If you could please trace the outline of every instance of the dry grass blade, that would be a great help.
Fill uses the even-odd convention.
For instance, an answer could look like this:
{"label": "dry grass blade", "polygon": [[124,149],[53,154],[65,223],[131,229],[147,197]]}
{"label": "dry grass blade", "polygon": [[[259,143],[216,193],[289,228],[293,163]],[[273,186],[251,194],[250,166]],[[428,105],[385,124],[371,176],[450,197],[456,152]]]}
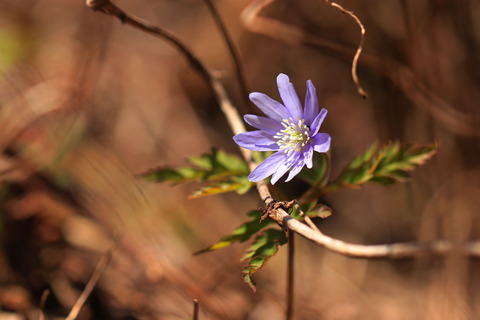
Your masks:
{"label": "dry grass blade", "polygon": [[92,291],[96,285],[102,274],[108,265],[111,260],[113,251],[114,251],[116,244],[115,242],[112,247],[103,255],[96,268],[94,272],[90,278],[83,291],[72,308],[69,314],[64,320],[72,320],[76,319],[78,315]]}

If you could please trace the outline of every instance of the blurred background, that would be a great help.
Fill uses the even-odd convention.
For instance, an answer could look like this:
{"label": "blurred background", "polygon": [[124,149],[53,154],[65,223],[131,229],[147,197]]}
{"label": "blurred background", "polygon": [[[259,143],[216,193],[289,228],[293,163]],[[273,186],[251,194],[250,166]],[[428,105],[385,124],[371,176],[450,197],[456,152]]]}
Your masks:
{"label": "blurred background", "polygon": [[[255,275],[258,286],[255,294],[242,282],[240,271],[245,244],[194,257],[192,253],[214,242],[247,219],[245,213],[262,205],[254,190],[246,195],[229,194],[193,200],[186,199],[199,185],[152,184],[135,177],[153,167],[185,165],[185,158],[207,152],[214,146],[238,154],[232,134],[207,85],[171,45],[86,7],[83,1],[43,0],[0,0],[0,238],[0,319],[38,319],[42,308],[49,319],[64,319],[93,273],[98,262],[118,238],[111,260],[78,319],[190,319],[193,299],[200,299],[201,319],[284,319],[285,299],[286,247]],[[415,143],[440,143],[439,154],[415,172],[409,182],[388,187],[371,185],[330,195],[325,200],[335,214],[319,223],[322,232],[345,241],[367,244],[443,239],[460,243],[479,237],[480,147],[480,3],[476,1],[419,0],[341,1],[342,6],[356,13],[367,29],[364,52],[359,61],[359,78],[370,98],[361,99],[350,75],[351,62],[359,40],[359,28],[351,18],[319,0],[276,1],[252,17],[253,0],[213,0],[241,55],[248,91],[264,92],[279,100],[275,79],[280,71],[289,75],[300,96],[305,95],[305,81],[311,79],[316,86],[320,104],[330,111],[321,130],[332,134],[332,177],[336,176],[345,164],[375,141],[397,140]],[[297,237],[295,319],[480,319],[479,261],[456,253],[443,257],[423,257],[402,261],[351,259],[328,251]],[[241,113],[259,113],[252,104],[247,104],[236,79],[232,60],[203,0],[119,0],[114,2],[130,13],[176,34],[223,82]],[[272,191],[297,195],[296,185],[281,183]],[[47,288],[50,294],[42,307],[41,296]]]}

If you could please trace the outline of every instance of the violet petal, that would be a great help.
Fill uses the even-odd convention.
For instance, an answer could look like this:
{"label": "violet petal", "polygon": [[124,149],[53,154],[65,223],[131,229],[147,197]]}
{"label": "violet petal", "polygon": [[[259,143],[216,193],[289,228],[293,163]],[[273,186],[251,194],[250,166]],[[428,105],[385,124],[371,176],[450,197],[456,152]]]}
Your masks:
{"label": "violet petal", "polygon": [[311,144],[309,144],[304,151],[304,152],[305,163],[308,169],[312,168],[313,164],[313,148]]}
{"label": "violet petal", "polygon": [[289,170],[294,166],[299,157],[299,153],[291,153],[285,160],[277,169],[273,174],[271,180],[271,184],[273,185]]}
{"label": "violet petal", "polygon": [[311,125],[310,130],[310,135],[313,136],[317,134],[328,112],[325,108],[322,108],[322,109],[318,115],[316,116]]}
{"label": "violet petal", "polygon": [[265,160],[250,173],[248,177],[249,181],[256,182],[262,180],[273,174],[278,168],[280,166],[284,163],[286,155],[284,152],[276,152]]}
{"label": "violet petal", "polygon": [[279,131],[285,128],[279,123],[279,122],[272,119],[258,116],[254,115],[248,114],[244,116],[244,119],[247,123],[256,128],[262,130],[271,134],[274,135]]}
{"label": "violet petal", "polygon": [[280,73],[277,78],[277,84],[279,93],[285,106],[288,110],[291,116],[294,120],[298,120],[303,118],[303,113],[302,106],[294,87],[287,75]]}
{"label": "violet petal", "polygon": [[331,139],[330,135],[326,133],[318,133],[311,139],[313,139],[314,149],[316,152],[324,153],[328,151],[330,147]]}
{"label": "violet petal", "polygon": [[290,115],[287,109],[282,104],[263,93],[254,92],[249,95],[250,100],[268,117],[277,121],[280,122],[284,119],[289,119]]}
{"label": "violet petal", "polygon": [[299,159],[292,168],[286,180],[284,181],[287,182],[289,181],[294,177],[301,171],[305,164],[304,159]]}
{"label": "violet petal", "polygon": [[241,133],[233,137],[234,141],[240,146],[246,149],[257,151],[275,151],[279,149],[279,147],[272,135],[260,130],[256,130],[258,131],[253,131]]}
{"label": "violet petal", "polygon": [[315,118],[318,114],[318,109],[319,109],[317,96],[316,95],[316,89],[311,80],[308,80],[306,84],[307,84],[307,88],[305,100],[304,115],[305,123],[309,125],[311,125]]}

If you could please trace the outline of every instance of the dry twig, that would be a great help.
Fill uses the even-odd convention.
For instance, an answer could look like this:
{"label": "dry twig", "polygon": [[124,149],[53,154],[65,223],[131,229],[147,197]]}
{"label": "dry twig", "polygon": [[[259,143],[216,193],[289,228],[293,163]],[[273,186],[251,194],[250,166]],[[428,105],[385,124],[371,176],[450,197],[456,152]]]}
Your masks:
{"label": "dry twig", "polygon": [[[429,114],[435,119],[444,125],[446,129],[460,135],[475,137],[480,137],[480,132],[478,128],[480,124],[480,119],[468,113],[460,111],[433,92],[417,77],[411,68],[370,49],[362,54],[362,65],[373,72],[381,75],[388,79],[395,85],[417,106]],[[242,20],[247,29],[253,32],[264,35],[291,45],[305,45],[331,53],[343,59],[349,59],[352,47],[308,33],[294,26],[275,19],[261,16],[261,11],[276,0],[256,0],[245,8],[242,14]]]}
{"label": "dry twig", "polygon": [[[287,228],[322,247],[343,255],[361,258],[400,258],[413,257],[422,254],[444,254],[454,251],[480,258],[480,241],[474,241],[461,245],[455,245],[443,240],[427,243],[401,243],[374,245],[365,245],[353,244],[332,238],[320,232],[289,216],[287,212],[281,207],[271,206],[268,215],[278,224]],[[126,13],[108,0],[87,0],[87,5],[93,9],[111,15],[115,16],[125,23],[166,40],[173,44],[188,60],[194,69],[202,75],[211,87],[234,134],[246,131],[242,119],[231,102],[224,87],[180,40],[164,30],[144,22]],[[305,33],[285,25],[275,25],[283,30],[288,36],[289,41],[301,42],[305,40]],[[265,181],[259,181],[256,185],[260,197],[267,207],[274,201]],[[275,0],[262,0],[256,3],[257,7],[248,7],[244,13],[244,19],[254,19],[259,10]],[[252,171],[257,165],[251,158],[251,154],[249,150],[241,148],[241,152],[248,163]],[[250,26],[261,32],[262,28],[273,21],[264,20]],[[253,15],[249,10],[257,10]]]}
{"label": "dry twig", "polygon": [[346,10],[345,8],[335,2],[327,0],[322,0],[327,4],[338,9],[342,12],[350,16],[356,22],[360,29],[361,33],[360,43],[359,44],[352,62],[351,72],[352,78],[357,88],[358,93],[364,98],[367,98],[367,94],[360,84],[357,73],[357,67],[359,58],[362,52],[364,43],[366,30],[360,19],[351,11]]}
{"label": "dry twig", "polygon": [[111,259],[115,244],[114,246],[107,251],[102,257],[97,266],[94,272],[87,283],[83,291],[75,303],[71,310],[69,314],[64,320],[72,320],[76,319],[79,313],[83,307],[86,301],[93,290],[105,269],[108,265]]}
{"label": "dry twig", "polygon": [[199,318],[199,304],[198,299],[194,299],[193,302],[193,320],[198,320]]}
{"label": "dry twig", "polygon": [[212,0],[204,0],[208,8],[211,13],[214,20],[227,46],[234,64],[237,77],[238,81],[240,87],[243,100],[247,107],[249,103],[248,96],[249,92],[248,91],[245,78],[241,61],[240,56],[217,10]]}

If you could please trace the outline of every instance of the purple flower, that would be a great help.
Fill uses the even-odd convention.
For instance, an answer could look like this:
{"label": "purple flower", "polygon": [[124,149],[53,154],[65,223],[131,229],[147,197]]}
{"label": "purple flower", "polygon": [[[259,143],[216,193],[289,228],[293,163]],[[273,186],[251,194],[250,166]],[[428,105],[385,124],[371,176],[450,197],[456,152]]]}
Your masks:
{"label": "purple flower", "polygon": [[245,122],[260,130],[241,133],[233,137],[234,141],[241,147],[256,151],[277,151],[269,157],[250,173],[248,177],[250,181],[257,182],[272,175],[271,183],[275,184],[286,172],[291,170],[286,180],[289,181],[300,172],[305,164],[308,168],[312,168],[313,151],[324,153],[329,150],[331,138],[329,134],[318,132],[327,113],[326,109],[319,110],[315,87],[309,79],[307,83],[307,89],[304,109],[287,74],[279,74],[277,78],[277,85],[283,104],[276,101],[262,93],[254,92],[249,95],[250,100],[268,117],[264,117],[248,114],[244,116]]}

